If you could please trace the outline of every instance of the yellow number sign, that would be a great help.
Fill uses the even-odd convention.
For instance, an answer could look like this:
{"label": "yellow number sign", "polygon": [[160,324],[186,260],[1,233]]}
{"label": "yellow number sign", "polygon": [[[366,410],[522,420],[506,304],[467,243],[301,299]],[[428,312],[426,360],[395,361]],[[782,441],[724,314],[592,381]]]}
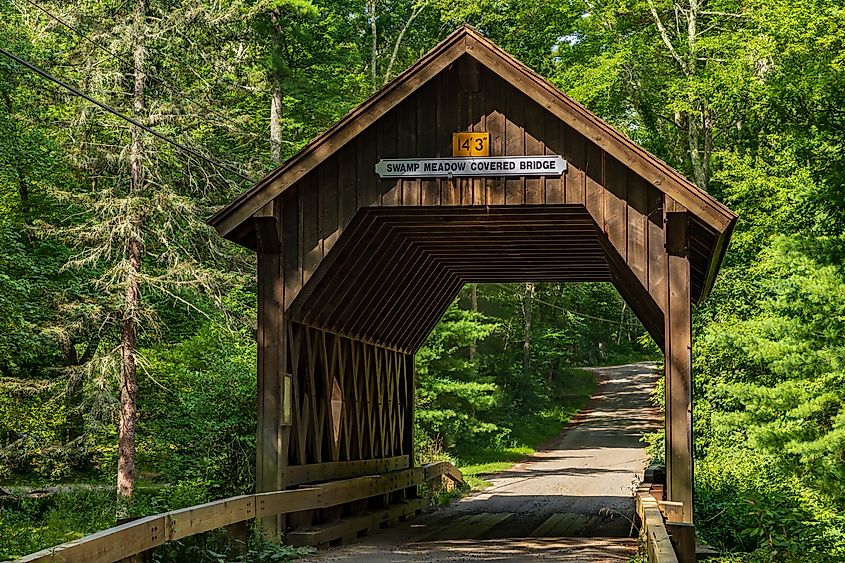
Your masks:
{"label": "yellow number sign", "polygon": [[453,133],[452,154],[453,157],[485,157],[490,156],[490,133]]}

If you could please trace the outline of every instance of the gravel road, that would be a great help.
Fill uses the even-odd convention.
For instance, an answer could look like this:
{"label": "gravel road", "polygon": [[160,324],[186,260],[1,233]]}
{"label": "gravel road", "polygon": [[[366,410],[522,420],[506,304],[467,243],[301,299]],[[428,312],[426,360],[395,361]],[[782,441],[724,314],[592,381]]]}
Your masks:
{"label": "gravel road", "polygon": [[488,479],[492,486],[424,516],[341,547],[319,552],[307,560],[314,561],[519,561],[542,560],[577,561],[627,561],[636,551],[636,541],[630,537],[634,506],[632,491],[641,478],[647,460],[640,435],[659,429],[661,422],[660,413],[649,403],[648,395],[657,380],[652,364],[640,363],[595,369],[598,385],[589,405],[561,434],[528,460]]}

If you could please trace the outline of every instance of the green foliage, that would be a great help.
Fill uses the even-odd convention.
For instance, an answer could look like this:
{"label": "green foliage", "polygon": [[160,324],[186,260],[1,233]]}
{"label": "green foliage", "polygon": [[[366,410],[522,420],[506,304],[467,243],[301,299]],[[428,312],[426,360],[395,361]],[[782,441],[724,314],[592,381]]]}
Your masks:
{"label": "green foliage", "polygon": [[[417,355],[417,402],[415,414],[415,437],[421,462],[446,457],[458,463],[472,486],[484,485],[480,475],[500,470],[532,453],[535,446],[557,435],[574,414],[584,407],[594,388],[592,373],[568,367],[574,361],[589,361],[603,351],[601,346],[577,347],[596,336],[604,337],[606,353],[630,354],[634,346],[623,332],[629,330],[618,296],[602,284],[539,284],[534,289],[534,300],[529,304],[518,302],[522,289],[519,285],[480,286],[477,291],[478,312],[467,308],[471,289],[465,289],[461,297],[452,304]],[[577,316],[574,307],[582,307],[589,299],[596,312],[622,312],[622,320],[597,329]],[[534,318],[528,338],[530,365],[527,373],[524,366],[525,322],[526,307],[530,307]],[[630,328],[632,334],[640,334],[643,329]],[[597,302],[608,309],[594,307]]]}
{"label": "green foliage", "polygon": [[696,383],[706,398],[699,410],[700,437],[695,445],[704,458],[696,474],[706,480],[698,490],[702,510],[713,513],[720,502],[730,519],[719,517],[726,527],[712,529],[712,537],[730,538],[726,545],[751,551],[760,546],[769,554],[784,560],[835,560],[845,555],[845,521],[838,514],[845,501],[841,459],[845,450],[843,438],[843,391],[842,362],[845,352],[840,338],[845,307],[845,278],[841,267],[842,241],[823,236],[812,239],[782,236],[771,241],[759,255],[757,268],[765,274],[754,312],[744,318],[726,317],[705,326],[700,339],[696,365],[701,373]]}
{"label": "green foliage", "polygon": [[485,422],[481,418],[499,405],[500,399],[497,387],[489,377],[479,377],[477,362],[471,361],[461,352],[472,343],[491,334],[498,326],[479,313],[463,310],[453,303],[417,355],[417,402],[415,414],[415,422],[421,430],[418,434],[449,449],[457,443],[483,443],[491,440],[502,439],[504,430],[492,422]]}
{"label": "green foliage", "polygon": [[[368,95],[372,87],[399,73],[458,24],[468,22],[736,210],[740,216],[720,277],[709,301],[695,311],[695,437],[698,531],[706,540],[736,554],[730,560],[826,561],[844,558],[845,467],[845,347],[845,246],[845,34],[840,3],[833,0],[737,2],[627,1],[377,0],[374,21],[366,0],[274,0],[225,3],[150,2],[148,49],[149,77],[145,118],[167,134],[258,177],[273,167],[266,120],[274,87],[283,91],[282,156],[290,156]],[[95,111],[4,58],[0,60],[0,480],[109,482],[115,466],[115,357],[122,291],[119,276],[128,216],[144,216],[145,252],[138,450],[142,481],[167,489],[142,489],[135,511],[144,514],[251,489],[254,445],[254,291],[243,251],[212,245],[216,238],[200,220],[243,186],[149,138],[149,188],[140,199],[126,194],[125,124]],[[614,363],[655,355],[656,349],[609,284],[537,284],[527,332],[524,285],[481,286],[475,313],[464,291],[418,355],[417,443],[421,460],[447,455],[462,462],[470,479],[514,461],[559,429],[588,393],[591,384],[570,367]],[[122,109],[129,108],[129,66],[115,60],[24,2],[0,2],[0,44]],[[15,555],[105,527],[113,510],[111,491],[97,489],[60,495],[52,504],[24,503],[0,512],[0,550]],[[124,58],[131,58],[124,29],[131,5],[41,3]],[[211,537],[172,552],[211,561],[223,552]],[[249,548],[255,560],[282,560],[291,554],[269,546]],[[653,456],[662,455],[662,435],[647,436]]]}
{"label": "green foliage", "polygon": [[[592,378],[584,379],[582,373],[570,370],[568,366],[642,358],[645,352],[635,341],[643,332],[612,287],[606,284],[537,284],[530,307],[534,317],[528,337],[530,365],[526,374],[524,363],[525,328],[521,285],[479,286],[477,294],[479,312],[468,308],[469,289],[465,289],[459,299],[452,304],[417,355],[417,393],[416,420],[418,441],[426,449],[437,448],[452,452],[467,452],[486,446],[507,447],[515,441],[533,446],[538,442],[537,436],[551,437],[561,429],[561,422],[572,416],[570,399],[561,395],[564,383],[578,399],[591,390]],[[578,312],[588,309],[595,316],[605,322],[592,323]],[[474,357],[470,356],[470,346],[475,346]]]}
{"label": "green foliage", "polygon": [[0,536],[3,540],[0,544],[0,558],[12,558],[36,551],[51,545],[56,545],[114,525],[114,493],[110,490],[82,489],[75,492],[57,495],[51,501],[35,500],[23,500],[13,506],[7,499],[0,509]]}
{"label": "green foliage", "polygon": [[203,486],[206,498],[220,498],[248,492],[253,485],[255,398],[255,347],[246,331],[234,334],[218,323],[211,322],[206,324],[195,336],[182,341],[176,346],[161,346],[148,354],[147,375],[142,384],[142,389],[149,398],[148,407],[143,409],[139,423],[142,438],[139,442],[139,461],[146,470],[149,478],[168,483],[180,483],[186,480]]}

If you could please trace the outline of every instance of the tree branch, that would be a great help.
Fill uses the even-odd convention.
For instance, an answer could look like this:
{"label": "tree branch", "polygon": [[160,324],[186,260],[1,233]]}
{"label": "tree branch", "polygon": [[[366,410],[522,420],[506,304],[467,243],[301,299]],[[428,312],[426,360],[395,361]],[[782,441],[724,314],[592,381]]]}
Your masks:
{"label": "tree branch", "polygon": [[413,12],[402,28],[395,42],[391,57],[386,70],[382,84],[382,86],[386,85],[389,82],[393,67],[396,60],[401,43],[409,27],[419,14],[425,9],[425,5],[423,4],[414,8]]}
{"label": "tree branch", "polygon": [[377,86],[377,43],[378,41],[376,15],[376,0],[367,0],[367,7],[370,19],[371,35],[371,47],[372,51],[371,56],[371,93],[375,93]]}
{"label": "tree branch", "polygon": [[686,76],[688,72],[686,63],[676,50],[660,17],[652,0],[648,0],[649,8],[657,27],[663,41],[672,57],[678,64]]}

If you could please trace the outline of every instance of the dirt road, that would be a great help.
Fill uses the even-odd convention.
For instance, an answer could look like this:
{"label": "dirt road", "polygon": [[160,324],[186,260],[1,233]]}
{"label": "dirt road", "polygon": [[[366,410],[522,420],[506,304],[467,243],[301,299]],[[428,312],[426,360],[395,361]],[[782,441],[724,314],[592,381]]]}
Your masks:
{"label": "dirt road", "polygon": [[650,363],[595,369],[598,385],[590,404],[559,437],[529,459],[490,479],[492,486],[433,513],[342,547],[319,553],[308,560],[405,561],[518,561],[551,559],[566,561],[626,561],[635,553],[636,543],[630,536],[634,507],[632,491],[641,476],[647,459],[639,436],[659,428],[661,419],[658,411],[649,404],[648,396],[657,378]]}

